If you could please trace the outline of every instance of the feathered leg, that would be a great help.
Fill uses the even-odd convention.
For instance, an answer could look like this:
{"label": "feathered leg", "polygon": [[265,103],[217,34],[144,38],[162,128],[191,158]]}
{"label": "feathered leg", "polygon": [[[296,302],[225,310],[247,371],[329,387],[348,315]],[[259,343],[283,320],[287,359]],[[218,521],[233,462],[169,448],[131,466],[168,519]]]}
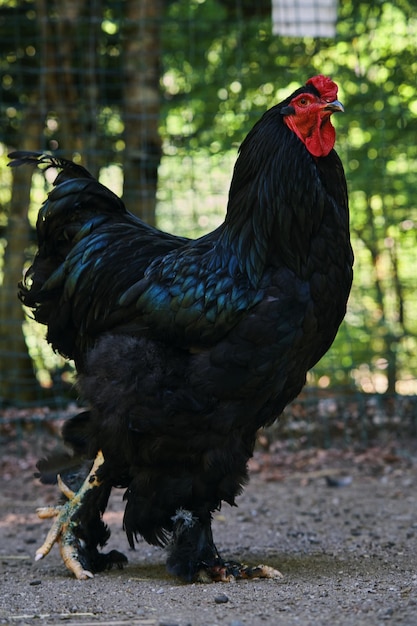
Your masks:
{"label": "feathered leg", "polygon": [[205,582],[229,582],[236,579],[267,578],[279,578],[283,575],[277,570],[265,565],[259,565],[255,567],[250,567],[234,561],[225,561],[220,555],[213,541],[210,513],[202,519],[193,515],[192,512],[180,509],[174,518],[173,538],[169,549],[170,553],[167,562],[168,571],[188,582],[194,581]]}
{"label": "feathered leg", "polygon": [[69,570],[79,579],[93,578],[93,572],[109,568],[114,564],[121,568],[127,560],[124,555],[116,551],[112,551],[107,554],[100,554],[97,549],[97,544],[103,545],[111,534],[101,520],[101,513],[104,509],[111,490],[107,488],[103,493],[104,487],[97,476],[98,469],[104,464],[104,457],[100,450],[89,473],[77,492],[72,491],[58,475],[58,484],[61,491],[68,501],[63,504],[52,507],[42,507],[37,510],[38,516],[42,519],[56,517],[43,545],[37,550],[35,560],[39,560],[45,557],[50,551],[54,543],[58,543],[63,561]]}

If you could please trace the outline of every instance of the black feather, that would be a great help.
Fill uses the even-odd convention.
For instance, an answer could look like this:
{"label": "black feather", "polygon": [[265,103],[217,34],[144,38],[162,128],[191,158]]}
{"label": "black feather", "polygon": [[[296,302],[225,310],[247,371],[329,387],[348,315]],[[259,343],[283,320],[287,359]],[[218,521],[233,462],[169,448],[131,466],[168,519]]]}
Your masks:
{"label": "black feather", "polygon": [[55,179],[54,185],[57,185],[67,180],[78,178],[87,178],[94,179],[90,172],[82,166],[64,158],[46,154],[41,152],[27,151],[13,151],[8,156],[11,160],[8,165],[11,167],[15,167],[26,164],[32,165],[36,167],[45,166],[41,169],[45,171],[51,168],[62,170]]}

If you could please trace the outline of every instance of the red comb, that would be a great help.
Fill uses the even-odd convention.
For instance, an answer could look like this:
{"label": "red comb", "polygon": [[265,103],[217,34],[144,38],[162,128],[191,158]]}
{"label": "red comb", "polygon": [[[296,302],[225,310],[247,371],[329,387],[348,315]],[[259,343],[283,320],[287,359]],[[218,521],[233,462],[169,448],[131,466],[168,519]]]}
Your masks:
{"label": "red comb", "polygon": [[323,99],[328,100],[336,100],[337,98],[338,87],[336,83],[331,80],[331,78],[323,75],[318,75],[309,79],[306,84],[312,84],[318,91]]}

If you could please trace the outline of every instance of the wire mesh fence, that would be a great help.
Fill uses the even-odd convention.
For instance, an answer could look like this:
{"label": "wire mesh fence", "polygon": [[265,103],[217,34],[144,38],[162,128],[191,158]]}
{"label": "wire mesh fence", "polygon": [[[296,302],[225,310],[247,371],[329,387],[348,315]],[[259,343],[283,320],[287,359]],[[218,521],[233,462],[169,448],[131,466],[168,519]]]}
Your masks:
{"label": "wire mesh fence", "polygon": [[[369,3],[352,0],[339,5],[335,37],[289,36],[274,33],[270,1],[254,3],[246,0],[101,2],[72,2],[32,2],[0,3],[0,53],[2,68],[0,151],[0,251],[2,283],[0,301],[1,329],[0,336],[1,400],[2,408],[47,406],[58,412],[77,398],[72,367],[46,345],[43,329],[26,318],[16,297],[16,285],[34,250],[34,227],[37,211],[50,185],[41,176],[26,172],[14,176],[6,166],[9,149],[44,149],[80,161],[123,199],[129,209],[164,230],[195,237],[215,228],[223,219],[237,147],[262,113],[316,73],[326,73],[337,81],[346,112],[337,121],[337,149],[345,166],[350,194],[352,237],[356,260],[354,285],[346,319],[331,350],[308,377],[309,398],[301,401],[310,423],[322,423],[323,395],[338,408],[333,416],[357,414],[357,429],[343,428],[360,438],[379,421],[367,419],[369,402],[384,406],[387,423],[415,434],[414,398],[417,387],[417,310],[415,282],[417,209],[415,191],[417,176],[417,100],[415,48],[417,18],[413,3]],[[395,397],[395,419],[387,408]],[[351,411],[353,396],[361,410]],[[334,400],[337,389],[344,406]],[[325,437],[337,437],[331,427]]]}

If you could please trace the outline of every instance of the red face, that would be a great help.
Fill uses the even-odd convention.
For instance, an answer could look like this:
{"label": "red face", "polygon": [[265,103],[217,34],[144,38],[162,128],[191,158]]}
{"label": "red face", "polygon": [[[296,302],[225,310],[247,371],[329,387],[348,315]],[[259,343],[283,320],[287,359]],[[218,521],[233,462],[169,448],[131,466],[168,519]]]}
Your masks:
{"label": "red face", "polygon": [[314,156],[319,157],[326,156],[333,148],[335,141],[335,130],[331,123],[330,116],[337,111],[343,111],[343,107],[337,99],[337,86],[328,78],[320,76],[309,80],[320,92],[319,96],[306,92],[298,95],[291,100],[289,106],[295,112],[284,116],[284,122],[303,142],[310,153]]}

